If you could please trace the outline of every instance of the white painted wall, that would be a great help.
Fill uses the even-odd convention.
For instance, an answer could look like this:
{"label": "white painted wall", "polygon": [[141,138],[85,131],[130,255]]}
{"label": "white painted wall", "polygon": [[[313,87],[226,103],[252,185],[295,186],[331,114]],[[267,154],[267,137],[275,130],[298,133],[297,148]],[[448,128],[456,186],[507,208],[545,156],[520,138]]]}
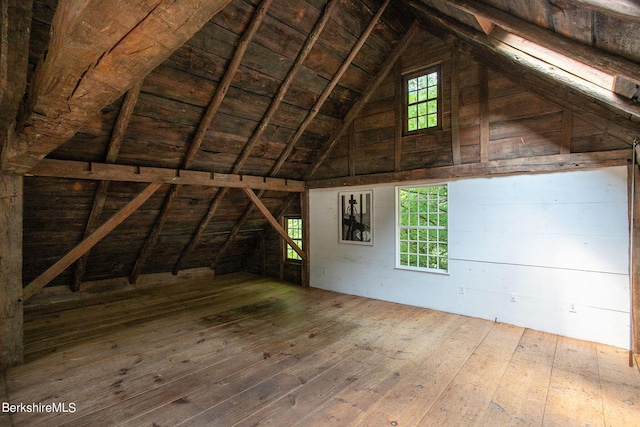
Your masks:
{"label": "white painted wall", "polygon": [[[338,244],[338,189],[319,189],[310,191],[310,230],[311,286],[334,291],[429,308],[504,322],[567,336],[629,348],[629,317],[627,175],[625,166],[597,170],[458,180],[449,182],[449,275],[395,269],[395,185],[361,187],[374,190],[374,245]],[[512,293],[516,294],[516,302],[509,301]],[[464,286],[464,295],[458,292]]]}

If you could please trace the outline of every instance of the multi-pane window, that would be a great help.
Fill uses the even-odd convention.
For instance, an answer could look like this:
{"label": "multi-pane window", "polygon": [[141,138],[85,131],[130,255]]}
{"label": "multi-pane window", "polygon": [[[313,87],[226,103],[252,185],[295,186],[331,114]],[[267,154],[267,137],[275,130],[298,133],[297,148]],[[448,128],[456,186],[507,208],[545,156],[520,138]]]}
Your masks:
{"label": "multi-pane window", "polygon": [[440,96],[439,69],[435,68],[419,74],[413,74],[405,77],[406,101],[406,111],[405,132],[412,132],[432,128],[437,128],[439,125],[439,102]]}
{"label": "multi-pane window", "polygon": [[397,240],[398,244],[397,267],[444,272],[448,272],[448,185],[441,185],[397,188],[398,205],[397,220]]}
{"label": "multi-pane window", "polygon": [[[288,235],[299,248],[302,249],[302,219],[293,217],[285,217],[285,229]],[[285,259],[290,260],[301,260],[301,258],[291,245],[286,244],[285,255]]]}

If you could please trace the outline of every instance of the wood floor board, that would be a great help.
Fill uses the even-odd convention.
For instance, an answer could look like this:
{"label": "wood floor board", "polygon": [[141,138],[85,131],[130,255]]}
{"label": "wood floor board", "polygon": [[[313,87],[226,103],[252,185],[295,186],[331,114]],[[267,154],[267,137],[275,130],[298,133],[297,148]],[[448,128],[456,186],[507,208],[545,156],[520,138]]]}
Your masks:
{"label": "wood floor board", "polygon": [[601,387],[598,368],[598,358],[595,343],[582,341],[564,337],[559,337],[551,376],[543,423],[547,425],[578,425],[601,426],[605,425]]}
{"label": "wood floor board", "polygon": [[640,417],[640,371],[628,367],[626,350],[463,316],[293,285],[244,273],[194,281],[187,285],[150,288],[124,295],[67,302],[55,308],[41,306],[25,310],[25,349],[29,357],[26,364],[7,370],[0,380],[0,394],[4,383],[6,394],[1,400],[13,403],[76,403],[76,413],[23,412],[0,415],[0,426],[217,426],[323,426],[514,425],[635,425]]}
{"label": "wood floor board", "polygon": [[480,424],[490,426],[535,426],[542,425],[550,380],[558,336],[534,330],[525,330],[525,331]]}
{"label": "wood floor board", "polygon": [[596,344],[599,373],[604,410],[604,417],[606,426],[628,426],[640,424],[640,418],[638,408],[640,404],[640,375],[634,375],[628,366],[628,351],[626,350],[602,344]]}
{"label": "wood floor board", "polygon": [[417,425],[445,389],[452,381],[474,351],[478,347],[493,325],[490,321],[465,317],[460,317],[460,321],[445,340],[436,344],[431,352],[415,359],[409,374],[404,376],[402,381],[389,389],[378,404],[357,423],[361,426],[395,425],[408,426]]}
{"label": "wood floor board", "polygon": [[523,328],[501,323],[495,323],[480,345],[475,349],[466,362],[419,423],[420,426],[452,426],[475,425],[483,416],[514,353],[524,331]]}
{"label": "wood floor board", "polygon": [[[136,391],[162,386],[172,387],[173,382],[183,380],[183,376],[195,372],[203,373],[203,369],[217,369],[218,365],[244,352],[252,353],[257,361],[265,355],[275,355],[285,350],[292,351],[297,334],[305,339],[312,334],[317,342],[323,342],[323,330],[329,328],[331,319],[326,315],[313,321],[308,316],[305,322],[296,322],[296,316],[288,321],[289,326],[280,325],[275,331],[273,330],[274,318],[286,319],[286,309],[270,317],[262,313],[261,324],[251,329],[245,328],[244,339],[238,325],[232,325],[233,329],[226,328],[223,332],[228,337],[209,336],[199,331],[187,345],[183,342],[181,351],[175,351],[173,347],[165,356],[156,349],[150,354],[146,355],[144,364],[139,363],[123,368],[127,371],[125,376],[121,375],[122,368],[112,370],[101,377],[92,381],[92,385],[81,388],[84,398],[94,396],[92,392],[104,394],[101,399],[96,399],[99,405],[117,405],[125,399],[136,397]],[[335,333],[344,334],[349,324],[340,323],[335,329]],[[75,378],[84,380],[86,376],[76,370],[73,374]],[[213,351],[200,352],[207,347],[208,343],[213,343]],[[91,409],[90,403],[85,403],[85,409]],[[117,390],[113,390],[112,384],[117,384]],[[237,338],[237,345],[233,344]],[[331,301],[335,301],[332,295]]]}

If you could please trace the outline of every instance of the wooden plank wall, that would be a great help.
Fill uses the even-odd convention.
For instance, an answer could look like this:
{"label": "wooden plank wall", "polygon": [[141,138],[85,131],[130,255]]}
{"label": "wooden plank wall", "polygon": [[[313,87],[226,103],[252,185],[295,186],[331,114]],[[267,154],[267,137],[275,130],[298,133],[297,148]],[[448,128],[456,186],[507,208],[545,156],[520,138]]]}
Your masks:
{"label": "wooden plank wall", "polygon": [[[629,149],[626,143],[597,129],[579,117],[571,114],[558,105],[538,97],[516,82],[490,69],[487,70],[486,88],[482,88],[482,66],[462,53],[457,55],[457,82],[451,74],[454,48],[423,30],[414,40],[401,59],[400,64],[381,86],[354,123],[354,132],[346,135],[321,166],[314,177],[318,179],[349,176],[349,164],[354,165],[350,175],[363,175],[396,171],[394,165],[399,163],[400,171],[454,165],[453,134],[459,135],[460,164],[472,164],[487,161],[546,156],[551,155]],[[398,98],[402,97],[401,86],[397,84],[401,74],[439,63],[442,71],[442,129],[409,136],[399,136],[399,160],[394,151],[399,126],[402,122]],[[488,111],[488,136],[487,147],[481,147],[482,111]],[[452,116],[452,81],[457,92],[457,107],[459,113],[455,120]],[[482,95],[487,92],[486,101],[482,101]],[[483,148],[487,152],[483,159]]]}

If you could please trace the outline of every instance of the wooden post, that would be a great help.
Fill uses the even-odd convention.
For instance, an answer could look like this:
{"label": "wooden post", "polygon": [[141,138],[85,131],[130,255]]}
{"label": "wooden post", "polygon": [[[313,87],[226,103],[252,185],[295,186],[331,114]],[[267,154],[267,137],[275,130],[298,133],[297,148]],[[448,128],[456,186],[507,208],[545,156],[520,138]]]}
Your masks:
{"label": "wooden post", "polygon": [[452,55],[451,66],[451,125],[452,139],[451,143],[452,147],[452,159],[454,165],[461,165],[460,127],[459,125],[460,119],[460,92],[459,69],[459,54],[456,49]]}
{"label": "wooden post", "polygon": [[[635,183],[634,194],[629,193],[634,200],[632,213],[630,210],[630,222],[632,219],[633,227],[631,237],[633,241],[633,250],[631,256],[632,277],[630,282],[632,286],[631,294],[631,349],[633,353],[640,354],[640,171],[638,167],[634,165],[629,167],[629,181],[631,181],[632,174],[635,174]],[[631,189],[631,184],[628,188]]]}
{"label": "wooden post", "polygon": [[302,222],[302,247],[307,255],[301,262],[301,285],[304,287],[310,287],[310,249],[309,245],[310,239],[309,205],[309,189],[302,193],[300,193],[300,206]]}
{"label": "wooden post", "polygon": [[22,241],[23,219],[23,177],[18,175],[8,175],[0,174],[0,369],[5,369],[23,362],[23,314],[22,291]]}
{"label": "wooden post", "polygon": [[480,159],[481,163],[485,163],[489,161],[489,122],[488,79],[488,70],[486,66],[481,66],[479,72],[480,114]]}

